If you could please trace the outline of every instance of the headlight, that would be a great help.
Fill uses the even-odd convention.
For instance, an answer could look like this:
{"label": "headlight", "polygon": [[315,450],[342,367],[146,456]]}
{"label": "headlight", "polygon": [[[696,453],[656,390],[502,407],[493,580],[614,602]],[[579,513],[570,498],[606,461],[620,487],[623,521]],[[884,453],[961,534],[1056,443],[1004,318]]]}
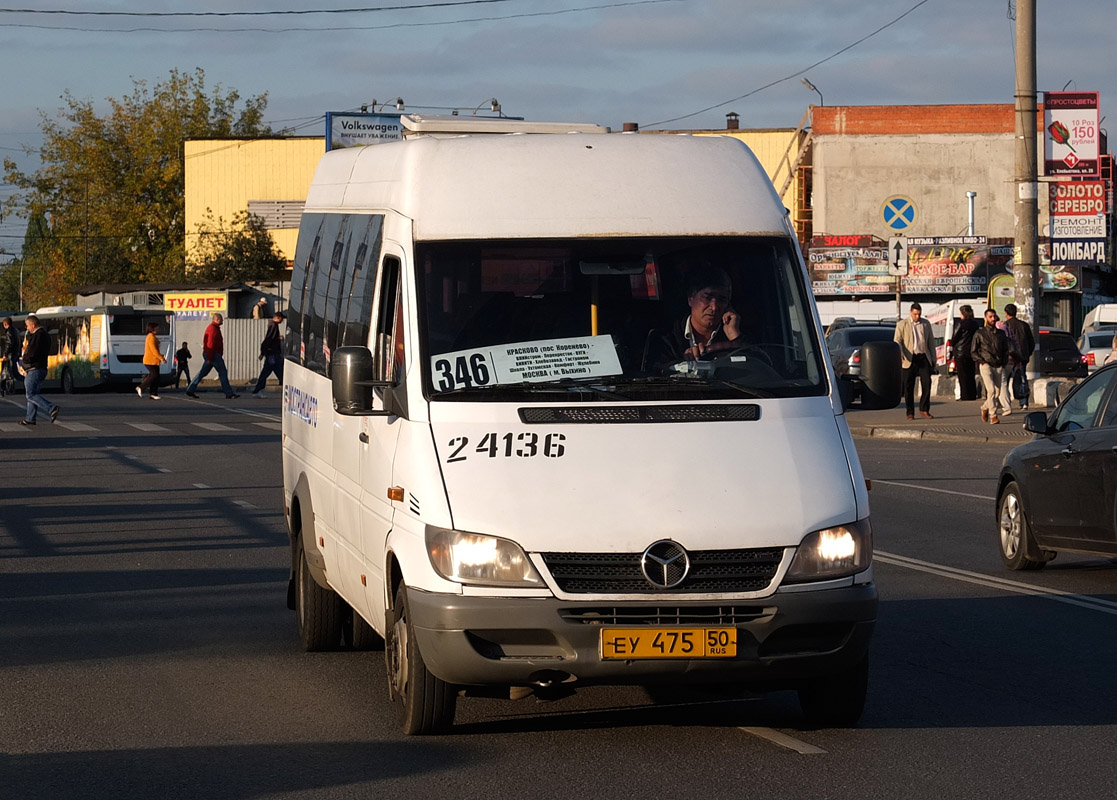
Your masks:
{"label": "headlight", "polygon": [[434,569],[443,577],[449,580],[465,584],[516,586],[542,586],[543,582],[523,550],[514,542],[496,537],[437,528],[428,526],[426,530],[427,551]]}
{"label": "headlight", "polygon": [[798,548],[784,582],[800,582],[849,576],[867,569],[872,559],[872,539],[870,522],[867,518],[854,523],[815,531],[805,537]]}

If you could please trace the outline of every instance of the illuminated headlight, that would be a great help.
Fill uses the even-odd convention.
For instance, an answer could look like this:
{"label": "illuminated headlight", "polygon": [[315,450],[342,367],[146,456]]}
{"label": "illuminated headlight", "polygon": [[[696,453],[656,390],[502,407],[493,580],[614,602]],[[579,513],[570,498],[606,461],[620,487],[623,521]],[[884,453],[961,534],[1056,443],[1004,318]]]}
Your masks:
{"label": "illuminated headlight", "polygon": [[798,548],[784,582],[801,582],[849,576],[867,569],[872,559],[872,538],[870,521],[866,518],[855,523],[815,531],[805,537]]}
{"label": "illuminated headlight", "polygon": [[496,537],[437,528],[428,526],[426,530],[427,551],[434,569],[443,577],[449,580],[465,584],[512,586],[542,586],[543,582],[523,550],[514,542]]}

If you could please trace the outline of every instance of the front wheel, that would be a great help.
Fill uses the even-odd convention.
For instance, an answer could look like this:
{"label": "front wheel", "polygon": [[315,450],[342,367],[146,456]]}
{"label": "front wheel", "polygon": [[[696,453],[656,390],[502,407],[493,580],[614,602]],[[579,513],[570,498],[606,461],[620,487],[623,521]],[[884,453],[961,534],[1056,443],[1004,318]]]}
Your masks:
{"label": "front wheel", "polygon": [[393,605],[386,614],[385,659],[389,696],[398,713],[404,733],[409,735],[446,732],[453,723],[457,698],[453,687],[434,676],[427,669],[418,648],[408,607],[406,586],[401,583],[397,591]]}
{"label": "front wheel", "polygon": [[998,531],[1001,557],[1006,566],[1013,570],[1037,570],[1043,568],[1046,561],[1029,558],[1028,553],[1037,550],[1024,509],[1018,484],[1012,481],[1006,487],[1001,497],[998,513]]}
{"label": "front wheel", "polygon": [[75,390],[73,376],[70,369],[63,369],[60,380],[62,392],[66,394],[73,394]]}
{"label": "front wheel", "polygon": [[862,715],[867,694],[868,660],[867,655],[854,667],[846,672],[809,680],[799,687],[798,692],[800,704],[808,725],[812,727],[849,727],[855,725]]}

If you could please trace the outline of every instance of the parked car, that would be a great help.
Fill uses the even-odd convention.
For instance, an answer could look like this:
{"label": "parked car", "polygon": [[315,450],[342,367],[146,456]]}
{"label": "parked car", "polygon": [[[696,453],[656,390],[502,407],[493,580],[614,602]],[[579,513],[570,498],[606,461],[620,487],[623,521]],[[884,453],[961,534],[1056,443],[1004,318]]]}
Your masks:
{"label": "parked car", "polygon": [[839,378],[843,375],[860,376],[860,348],[866,343],[872,341],[893,341],[896,326],[888,326],[877,323],[851,323],[837,329],[831,329],[826,336],[827,348],[836,373]]}
{"label": "parked car", "polygon": [[1088,373],[1087,359],[1079,349],[1072,335],[1068,331],[1045,327],[1040,327],[1038,331],[1036,350],[1033,356],[1035,368],[1040,377],[1086,377]]}
{"label": "parked car", "polygon": [[861,396],[861,347],[868,342],[881,341],[893,341],[895,326],[876,323],[863,323],[853,322],[837,329],[831,329],[826,336],[828,352],[837,377],[842,381],[844,376],[850,381],[848,402],[856,401]]}
{"label": "parked car", "polygon": [[1117,328],[1105,328],[1083,334],[1077,342],[1077,346],[1086,359],[1088,369],[1091,373],[1097,368],[1103,365],[1113,346],[1113,341],[1117,334]]}
{"label": "parked car", "polygon": [[1036,435],[1031,441],[1012,450],[1004,459],[997,490],[996,518],[1000,551],[1005,565],[1014,570],[1032,570],[1041,568],[1061,551],[1117,556],[1117,524],[1115,518],[1117,471],[1117,400],[1117,363],[1103,367],[1075,387],[1049,417],[1046,412],[1032,412],[1025,416],[1024,428]]}

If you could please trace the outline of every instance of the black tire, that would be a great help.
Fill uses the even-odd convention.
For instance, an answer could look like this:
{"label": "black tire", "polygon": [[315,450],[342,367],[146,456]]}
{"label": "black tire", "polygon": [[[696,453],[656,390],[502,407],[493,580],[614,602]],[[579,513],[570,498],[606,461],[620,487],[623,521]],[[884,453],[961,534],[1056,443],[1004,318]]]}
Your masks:
{"label": "black tire", "polygon": [[428,671],[423,661],[414,636],[408,607],[406,586],[401,582],[392,607],[387,611],[385,633],[385,659],[389,697],[397,711],[403,732],[408,735],[446,732],[453,724],[457,698],[455,688],[437,678]]}
{"label": "black tire", "polygon": [[1044,567],[1046,560],[1037,560],[1030,558],[1027,554],[1038,552],[1038,548],[1031,534],[1018,484],[1012,481],[1004,488],[998,507],[997,520],[999,549],[1004,564],[1011,570],[1037,570]]}
{"label": "black tire", "polygon": [[347,608],[342,629],[342,634],[345,645],[354,650],[361,651],[384,650],[384,639],[364,620],[362,616],[351,608]]}
{"label": "black tire", "polygon": [[61,374],[60,379],[61,389],[64,394],[74,394],[75,390],[73,377],[70,369],[64,369]]}
{"label": "black tire", "polygon": [[340,640],[345,604],[333,590],[319,586],[311,576],[300,538],[297,563],[295,610],[297,627],[301,645],[305,652],[322,651],[336,649]]}
{"label": "black tire", "polygon": [[868,660],[867,655],[856,666],[844,673],[809,680],[799,687],[798,692],[800,704],[808,725],[813,728],[850,727],[856,725],[862,714],[867,694]]}

